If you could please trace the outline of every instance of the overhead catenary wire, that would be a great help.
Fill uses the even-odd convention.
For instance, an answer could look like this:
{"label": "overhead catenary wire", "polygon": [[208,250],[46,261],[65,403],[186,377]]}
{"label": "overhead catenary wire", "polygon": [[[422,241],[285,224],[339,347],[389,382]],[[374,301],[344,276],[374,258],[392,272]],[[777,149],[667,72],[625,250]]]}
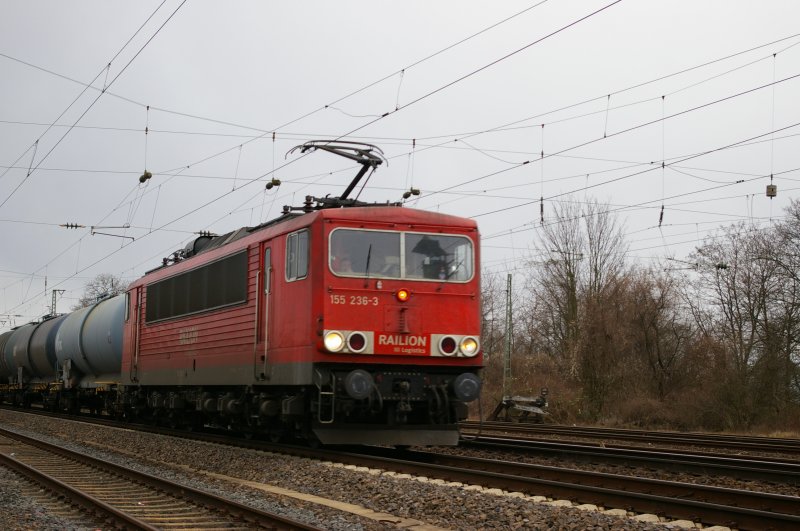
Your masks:
{"label": "overhead catenary wire", "polygon": [[[25,177],[0,204],[0,208],[4,205],[53,152],[72,130],[71,126],[66,131],[34,167],[33,162]],[[112,85],[119,77],[132,63],[141,52],[163,28],[166,24],[177,12],[186,0],[184,0],[162,24],[120,71],[110,82],[104,81],[104,89]],[[92,83],[110,68],[111,63],[117,59],[139,33],[166,2],[162,2],[119,50],[97,75]],[[86,92],[85,88],[64,110],[37,139],[33,144],[37,147],[41,139],[72,107],[81,97]],[[97,98],[93,101],[73,124],[73,128],[101,97],[104,91],[101,91]],[[76,261],[76,271],[80,258],[80,245],[81,237],[78,241],[78,251]],[[7,169],[0,177],[4,176],[9,170]],[[44,270],[48,266],[45,263]],[[43,270],[40,268],[35,271]]]}
{"label": "overhead catenary wire", "polygon": [[[620,2],[622,0],[615,0],[609,4],[563,26],[558,29],[515,50],[503,56],[433,90],[424,94],[392,111],[389,111],[366,123],[361,125],[347,133],[336,137],[330,140],[333,142],[352,135],[353,133],[365,128],[395,113],[405,109],[426,99],[505,60],[517,54],[590,18],[602,12]],[[244,186],[274,173],[277,170],[273,169],[273,171],[264,174],[248,182]],[[281,165],[278,169],[288,166],[292,162]],[[225,196],[229,194],[223,194],[220,198]]]}
{"label": "overhead catenary wire", "polygon": [[[139,49],[134,55],[106,86],[106,88],[111,87],[130,66],[133,62],[174,16],[186,2],[188,0],[183,0],[161,25],[156,30]],[[13,196],[44,161],[51,155],[72,130],[71,126],[55,143],[36,165],[0,204],[1,209],[8,201]],[[87,107],[74,122],[75,125],[82,120],[85,115],[89,112],[105,93],[105,88]],[[114,59],[119,56],[127,45],[133,40],[132,36],[114,57]],[[73,102],[56,120],[56,123],[78,99],[77,97]],[[137,30],[135,36],[141,30]],[[160,5],[156,10],[160,9]],[[147,19],[149,20],[153,15]]]}
{"label": "overhead catenary wire", "polygon": [[344,138],[396,113],[431,97],[449,88],[454,85],[472,77],[520,53],[589,19],[603,12],[621,2],[623,0],[614,0],[606,5],[564,25],[553,31],[480,67],[469,72],[428,92],[423,94],[392,111],[388,111],[376,118],[332,140],[334,141]]}
{"label": "overhead catenary wire", "polygon": [[[648,81],[637,84],[627,88],[616,91],[612,94],[620,94],[646,85],[661,80],[675,76],[747,53],[756,50],[797,37],[800,34],[796,34],[754,47],[688,68]],[[511,125],[538,118],[567,109],[582,105],[601,98],[597,97],[574,104],[520,120],[490,129],[476,132],[467,133],[463,133],[464,137],[455,140],[461,140],[462,144],[466,144],[463,140],[467,137],[486,133],[509,130]],[[764,59],[762,58],[717,75],[673,91],[667,94],[674,94],[726,74]],[[323,136],[318,134],[300,133],[282,133],[282,135],[286,135],[306,138],[310,136],[315,137]],[[566,120],[570,120],[596,114],[593,112],[559,120],[548,122],[551,123],[560,123]],[[234,147],[228,150],[224,150],[192,164],[198,164],[224,154]],[[158,131],[164,133],[189,134],[214,134],[212,133],[205,133],[178,131]],[[646,99],[613,108],[617,109],[650,101],[650,99]],[[437,148],[441,148],[448,142],[424,146],[423,144],[423,149]],[[800,40],[798,42],[784,48],[781,51],[787,50],[800,44]],[[126,130],[122,128],[113,128],[105,127],[97,129],[114,130]],[[262,134],[256,137],[247,137],[253,140],[257,140],[266,136]],[[349,137],[357,139],[361,138],[369,140],[373,137],[359,137],[351,135]],[[236,136],[241,137],[242,135],[225,134],[216,136]],[[380,140],[384,141],[392,139],[380,138],[376,138],[372,140]],[[425,137],[429,139],[442,138],[442,135],[437,137]],[[248,127],[235,124],[227,123],[238,127]],[[453,135],[445,135],[451,139]],[[273,130],[273,141],[275,137],[275,133]],[[6,121],[6,123],[19,123],[17,122],[10,122]],[[132,102],[143,106],[145,105],[134,102]],[[260,129],[258,131],[268,132]],[[138,131],[131,129],[126,129],[133,131]]]}
{"label": "overhead catenary wire", "polygon": [[[401,111],[426,99],[499,63],[576,25],[608,9],[623,0],[616,0],[608,4],[541,37],[503,56],[464,75],[414,99],[392,111],[389,111],[346,133],[335,137],[329,141],[333,142],[349,136],[397,112]],[[206,158],[202,162],[220,155],[230,150],[230,148]],[[272,171],[253,179],[258,180],[271,174],[276,170]],[[292,163],[287,163],[277,169],[282,168]],[[532,7],[540,5],[545,2],[541,2]],[[289,124],[283,124],[279,129]],[[260,135],[257,139],[264,136]]]}
{"label": "overhead catenary wire", "polygon": [[[774,85],[775,84],[786,82],[799,78],[800,74],[796,74],[781,80],[756,87],[701,104],[697,106],[674,113],[661,119],[651,120],[610,134],[606,137],[600,137],[577,144],[542,156],[542,159],[556,156],[565,153],[603,141],[609,138],[621,135],[646,127],[656,124],[664,120],[670,119],[703,109],[735,98],[743,96]],[[469,184],[503,173],[519,168],[532,162],[528,160],[506,168],[454,185],[430,192],[426,195],[429,197],[438,193]],[[772,131],[775,132],[782,131],[795,126],[790,126]],[[747,140],[749,141],[764,136],[759,135]],[[592,187],[599,186],[608,182],[593,185]]]}
{"label": "overhead catenary wire", "polygon": [[[407,71],[421,64],[512,20],[548,2],[550,0],[542,0],[461,39],[402,68],[335,99],[324,105],[268,130],[235,123],[229,121],[206,117],[161,107],[153,106],[153,110],[170,114],[238,128],[247,129],[261,133],[257,138],[261,138],[267,134],[289,126],[367,90],[399,74],[403,74]],[[145,107],[145,104],[107,90],[111,84],[105,83],[102,90],[92,86],[97,77],[88,84],[75,79],[9,55],[1,52],[0,56],[5,58],[83,86],[87,89],[93,89],[138,106]],[[165,2],[164,0],[142,26],[143,27]],[[108,70],[105,66],[102,72]],[[110,65],[116,55],[108,64]],[[126,45],[133,39],[133,36]]]}
{"label": "overhead catenary wire", "polygon": [[[746,139],[721,147],[712,150],[708,150],[691,156],[680,159],[681,162],[721,150],[730,148],[732,146],[743,143],[752,141],[753,139],[760,138],[764,136],[771,134],[769,133],[764,133],[764,134],[753,137]],[[82,269],[76,271],[76,275],[81,272],[86,270],[95,265],[101,262],[119,252],[123,247],[127,247],[127,245],[119,248],[92,263],[87,265]],[[736,183],[731,183],[722,185],[699,191],[689,192],[681,194],[667,198],[668,199],[690,195],[713,189],[721,188],[726,186],[730,186],[734,184],[739,184],[738,180]],[[785,130],[800,125],[800,123],[797,123],[790,126],[785,127],[778,130],[779,131]],[[799,170],[800,168],[796,168],[791,170],[787,170],[780,173],[787,173]],[[655,201],[648,201],[639,204],[638,206],[649,204]],[[162,226],[162,228],[174,223],[174,220]],[[489,239],[493,238],[493,236],[484,236],[484,239]],[[204,206],[202,206],[192,210],[195,211],[200,210]],[[560,194],[553,197],[560,197],[566,194]],[[763,176],[759,177],[756,177],[750,180],[754,180],[759,178],[763,178]],[[179,219],[189,214],[187,213],[176,219]],[[512,233],[517,231],[510,230],[511,234]],[[643,173],[645,172],[639,172],[636,174]],[[18,307],[23,305],[21,303]],[[645,170],[646,172],[651,170]],[[516,208],[515,206],[510,208]],[[629,207],[623,207],[626,208],[631,208]]]}
{"label": "overhead catenary wire", "polygon": [[[774,167],[774,133],[771,137],[770,148],[770,186],[767,187],[767,194],[770,199],[769,205],[770,211],[770,218],[772,215],[772,209],[774,193],[773,183],[774,183],[773,175]],[[772,110],[771,123],[774,130],[775,116],[775,87],[773,84],[772,97]],[[777,71],[777,52],[773,56],[773,81],[775,80]]]}
{"label": "overhead catenary wire", "polygon": [[[673,245],[695,244],[714,240],[724,236],[724,234],[708,234],[701,238],[697,232],[693,231],[674,235],[673,237],[684,236],[690,234],[695,234],[695,238],[672,242]],[[550,253],[545,250],[534,250],[527,248],[527,254],[515,257],[512,262],[522,262],[526,264],[534,263],[536,256],[546,257]],[[653,257],[640,257],[634,254],[639,252],[662,248],[662,244],[660,243],[655,245],[626,250],[622,254],[630,259],[647,258],[651,260],[663,259],[663,256]],[[493,262],[500,266],[499,270],[505,272],[508,259],[507,257],[501,259],[486,261],[482,264],[484,268],[493,269],[497,266]],[[773,228],[769,218],[759,218],[760,226],[752,226],[747,230],[750,232],[768,230]],[[661,240],[661,235],[650,238],[635,240],[628,243],[634,243],[643,242],[651,240]],[[482,248],[512,248],[508,246],[502,246],[490,244],[484,244]],[[708,233],[719,230],[719,227],[713,227],[708,229],[704,229],[703,232]],[[730,222],[743,221],[749,221],[749,218],[740,217]],[[521,270],[519,266],[511,270]],[[514,249],[519,251],[521,249],[515,246]]]}
{"label": "overhead catenary wire", "polygon": [[[719,230],[719,220],[705,222],[678,224],[679,225],[715,225],[702,231],[706,233],[702,238],[699,234],[699,228],[693,231],[678,233],[671,236],[675,238],[692,235],[692,239],[684,239],[672,243],[675,245],[691,243],[700,243],[714,236],[707,236],[711,232]],[[655,241],[654,245],[627,250],[625,254],[629,255],[635,252],[657,249],[661,249],[663,244],[661,234],[649,237],[633,239],[629,242],[633,244]],[[762,217],[755,220],[762,224],[760,228],[752,226],[749,230],[771,230],[773,224],[768,217]],[[507,236],[518,234],[521,230],[514,230],[510,232],[505,230],[481,239],[486,240],[493,240]],[[746,222],[751,225],[751,217],[740,216],[726,221],[729,223]],[[486,243],[481,247],[488,248],[512,248],[494,243]],[[607,214],[619,209],[637,208],[637,205],[630,205],[617,209],[607,209],[599,214]],[[656,227],[627,233],[630,236]],[[568,218],[562,221],[567,222],[576,221],[580,217]],[[551,224],[561,223],[558,221],[552,221]],[[524,230],[534,230],[533,226]],[[653,259],[664,258],[660,256]]]}
{"label": "overhead catenary wire", "polygon": [[[394,112],[398,112],[409,107],[462,81],[523,51],[561,32],[602,12],[621,1],[622,0],[616,0],[574,21],[573,21],[548,34],[529,43],[524,46],[513,51],[429,92],[401,106],[396,111],[385,113],[380,117],[365,124],[345,135],[341,135],[339,138],[347,136],[353,132],[364,128],[378,120],[383,119]],[[244,186],[271,174],[275,171],[291,164],[291,161],[272,171],[250,180]],[[216,199],[229,195],[230,194],[224,194]],[[196,209],[189,213],[192,213],[198,209]],[[541,5],[542,2],[535,5]],[[176,219],[182,219],[183,216]],[[212,155],[210,158],[217,155]],[[205,205],[198,208],[203,208]],[[114,80],[110,83],[113,84]]]}
{"label": "overhead catenary wire", "polygon": [[[43,133],[41,133],[34,143],[35,146],[75,104],[98,78],[105,72],[107,74],[111,65],[127,47],[152,18],[159,11],[167,0],[163,0],[150,15],[145,21],[134,33],[95,77],[72,101],[59,115],[53,122],[49,124]],[[9,56],[0,52],[0,56],[10,59],[35,68],[39,68],[28,63]],[[101,93],[105,91],[108,85],[104,81],[104,87]],[[0,175],[0,180],[4,177],[8,170]],[[24,156],[24,152],[20,157]]]}
{"label": "overhead catenary wire", "polygon": [[[714,149],[697,154],[682,158],[676,162],[681,162],[729,148],[740,143],[736,142],[723,147]],[[706,191],[739,184],[749,181],[765,178],[769,175],[762,175],[747,179],[743,179],[730,183],[726,183],[703,190]],[[757,138],[768,136],[775,132],[789,129],[800,126],[800,121],[783,128],[758,135],[741,142],[747,142]],[[601,184],[605,184],[638,175],[653,170],[650,169],[616,178]],[[697,192],[689,192],[669,197],[671,198],[680,197]],[[794,168],[777,174],[794,172],[800,170],[800,168]],[[566,192],[552,197],[552,198],[559,197],[566,195],[571,192]],[[770,178],[773,176],[770,173]],[[484,214],[479,214],[477,217]]]}
{"label": "overhead catenary wire", "polygon": [[745,144],[749,141],[743,141],[739,143],[737,144]]}
{"label": "overhead catenary wire", "polygon": [[[430,137],[419,137],[418,141],[432,140],[457,136],[465,137],[499,130],[513,125],[584,105],[612,95],[617,95],[724,61],[798,37],[800,33],[797,33],[752,47],[686,68],[646,81],[638,83],[602,96],[594,97],[537,115],[529,117],[488,130],[466,133],[449,134]],[[269,130],[252,127],[227,121],[181,112],[154,106],[155,110],[204,121],[256,131],[262,134],[252,139],[261,139]],[[545,2],[540,2],[487,28],[401,69],[406,70],[442,53],[529,10],[539,6]],[[93,86],[0,52],[0,56],[61,78],[96,90],[100,90]],[[395,72],[333,101],[334,104],[344,100],[396,75]],[[326,108],[324,106],[271,130],[281,129]],[[214,134],[218,136],[240,136],[242,135],[172,131],[157,131],[163,133],[190,134]],[[133,104],[145,107],[143,103],[106,91],[107,95],[118,98]],[[673,94],[714,78],[730,73],[734,69],[669,93]],[[320,134],[295,133],[295,136],[306,138],[311,137],[320,137]],[[47,125],[37,123],[4,121],[0,120],[0,123],[27,123],[31,125]],[[780,50],[784,51],[798,45],[800,41]],[[126,129],[105,127],[97,129],[118,130]],[[762,58],[737,68],[741,68],[764,59]],[[642,103],[646,100],[632,104]],[[72,125],[73,128],[81,126]]]}
{"label": "overhead catenary wire", "polygon": [[[626,163],[628,166],[603,170],[589,171],[590,176],[627,167],[653,164],[651,162],[636,161],[564,154],[558,154],[556,158],[583,160],[601,162]],[[126,170],[79,168],[39,167],[39,172],[53,172],[99,174],[138,175],[138,171]],[[348,172],[353,168],[347,168],[302,176],[283,180],[288,183],[300,183],[308,179],[315,179],[324,175],[329,175],[340,172]],[[231,180],[235,178],[225,175],[208,175],[188,173],[181,173],[182,177],[194,179]],[[709,168],[681,167],[682,169],[721,173],[733,175],[752,175],[748,173]],[[531,157],[535,153],[528,151],[505,150],[493,149],[480,149],[481,152],[500,153],[507,153]],[[571,176],[549,178],[544,182],[549,182],[586,176],[585,171]],[[740,145],[743,147],[772,142],[773,139],[766,139]],[[775,140],[784,140],[799,137],[800,133],[774,137]],[[439,146],[445,149],[468,149],[472,151],[472,147],[463,148],[458,146]],[[24,170],[28,167],[16,166],[0,166],[0,168],[19,169]],[[686,173],[684,174],[703,180],[710,180]],[[674,171],[679,167],[673,166],[669,170]],[[392,189],[394,188],[380,187],[378,189]],[[412,138],[415,147],[417,142]],[[410,152],[400,156],[408,156]],[[492,189],[501,189],[506,187],[500,187]],[[460,144],[468,145],[465,141]],[[310,135],[302,135],[306,138]]]}
{"label": "overhead catenary wire", "polygon": [[[767,178],[769,175],[762,175],[748,179],[744,179],[733,183],[729,183],[693,191],[676,194],[665,198],[665,200],[669,200],[714,190],[722,189],[727,187]],[[629,205],[617,208],[610,209],[602,213],[612,213],[655,203],[658,203],[659,199],[640,202],[634,205]],[[535,227],[528,223],[510,230],[516,232],[534,230]],[[491,234],[482,236],[483,240],[493,239],[505,235],[508,230],[504,230],[495,234]],[[800,167],[782,171],[777,174],[791,173],[800,171]],[[523,204],[514,206],[504,210],[526,206]],[[566,195],[569,193],[559,194],[558,198]],[[797,127],[800,123],[794,125]]]}
{"label": "overhead catenary wire", "polygon": [[[527,118],[520,121],[512,122],[512,124],[521,122],[526,121],[562,110],[573,107],[581,104],[575,104],[542,114],[532,117]],[[702,64],[704,65],[713,64],[720,61],[731,57],[735,57],[743,53],[764,47],[765,45],[757,47],[748,50],[727,56],[723,58],[708,62]],[[469,132],[468,136],[473,136],[484,133],[489,132],[502,130],[506,130],[507,126],[499,126],[499,127],[487,130],[470,133]],[[650,83],[651,82],[644,82],[646,83],[641,83],[620,91],[615,92],[620,93],[629,90],[631,90]],[[701,83],[710,79],[714,79],[725,74],[723,73],[706,79],[706,80],[688,85],[691,87],[697,86]],[[672,75],[678,75],[695,69],[699,67],[693,67],[686,69],[682,70]],[[461,141],[462,144],[469,145],[461,138],[457,138],[447,142],[456,142]],[[442,143],[431,146],[428,146],[422,149],[437,147],[442,147]],[[787,39],[794,37],[798,35],[793,35],[793,36],[778,40],[772,42],[781,42]],[[684,88],[670,92],[669,94],[674,94],[686,89]],[[791,45],[785,48],[785,50],[791,48],[800,44],[800,42]],[[598,98],[593,98],[595,99],[586,100],[585,99],[583,103],[596,100]],[[563,120],[558,120],[548,123],[557,123],[565,121]],[[657,78],[658,80],[663,79],[671,76],[662,76],[661,78]],[[618,108],[629,106],[634,104],[629,104],[621,106],[617,107]],[[567,120],[584,116],[588,115],[580,115],[580,116],[569,118]],[[633,103],[636,104],[644,102],[651,100],[641,100],[643,101]],[[726,73],[737,70],[737,69],[742,67],[738,67],[727,72]],[[607,135],[605,132],[604,134],[606,137]]]}

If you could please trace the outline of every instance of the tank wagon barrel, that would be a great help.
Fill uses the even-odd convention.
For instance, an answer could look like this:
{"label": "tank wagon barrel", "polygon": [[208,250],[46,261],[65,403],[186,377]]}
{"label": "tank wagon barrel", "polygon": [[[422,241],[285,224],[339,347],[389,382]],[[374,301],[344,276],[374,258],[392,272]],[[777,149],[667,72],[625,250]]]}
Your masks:
{"label": "tank wagon barrel", "polygon": [[118,382],[121,368],[123,324],[125,309],[125,295],[119,295],[115,297],[102,300],[90,306],[76,311],[68,315],[58,330],[55,342],[55,355],[62,370],[65,384],[69,387],[77,384],[81,375],[98,377],[109,376]]}
{"label": "tank wagon barrel", "polygon": [[5,347],[9,338],[13,335],[14,331],[8,331],[0,334],[0,384],[4,384],[8,382],[9,378],[13,375],[7,363],[5,357]]}
{"label": "tank wagon barrel", "polygon": [[37,327],[32,336],[30,341],[29,354],[33,377],[44,378],[56,376],[57,370],[57,364],[55,348],[56,336],[60,326],[67,316],[64,315],[44,321]]}
{"label": "tank wagon barrel", "polygon": [[13,377],[21,372],[24,378],[30,378],[33,374],[33,368],[30,359],[30,342],[34,332],[39,325],[31,322],[16,329],[6,342],[4,355],[7,366],[11,371]]}

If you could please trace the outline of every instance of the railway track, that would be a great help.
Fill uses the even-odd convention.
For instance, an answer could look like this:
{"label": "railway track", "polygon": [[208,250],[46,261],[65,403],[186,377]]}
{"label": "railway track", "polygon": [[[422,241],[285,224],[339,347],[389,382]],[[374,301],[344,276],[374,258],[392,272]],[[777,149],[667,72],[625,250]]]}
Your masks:
{"label": "railway track", "polygon": [[800,524],[797,509],[800,505],[800,497],[780,495],[595,472],[490,459],[445,455],[429,452],[408,451],[399,459],[377,454],[339,454],[337,459],[346,460],[355,465],[388,469],[403,473],[414,474],[534,495],[566,499],[581,504],[592,504],[610,507],[623,507],[636,512],[660,514],[672,518],[693,520],[712,525],[724,525],[742,529],[797,529]]}
{"label": "railway track", "polygon": [[79,505],[95,519],[108,522],[116,528],[149,530],[170,529],[237,529],[314,530],[318,528],[250,507],[195,489],[98,459],[4,429],[0,429],[0,464],[42,485],[55,496]]}
{"label": "railway track", "polygon": [[470,421],[461,423],[462,434],[473,437],[479,433],[495,433],[500,432],[528,437],[540,437],[550,435],[569,437],[637,442],[653,444],[658,443],[674,446],[696,446],[737,451],[763,452],[793,454],[800,455],[800,439],[788,439],[751,436],[724,435],[701,433],[664,432],[639,430],[551,425],[531,425],[503,422],[483,422]]}
{"label": "railway track", "polygon": [[534,456],[551,456],[576,462],[609,464],[631,466],[700,475],[711,475],[800,486],[800,461],[770,457],[724,455],[684,451],[670,449],[652,450],[639,447],[599,447],[567,442],[509,439],[494,437],[483,437],[477,440],[463,440],[460,445],[466,448]]}
{"label": "railway track", "polygon": [[[608,507],[621,507],[634,512],[653,513],[677,519],[687,519],[710,525],[724,525],[740,529],[797,529],[800,524],[797,508],[800,504],[800,497],[651,479],[549,466],[522,464],[518,462],[446,455],[431,452],[405,451],[374,447],[360,447],[344,450],[316,449],[251,441],[234,442],[239,446],[291,455],[462,483],[550,498],[570,500],[577,504],[593,504]],[[227,438],[215,435],[201,435],[202,439],[223,443]],[[772,480],[784,481],[786,477],[773,470]]]}
{"label": "railway track", "polygon": [[[463,457],[426,452],[358,447],[348,451],[307,448],[238,439],[212,434],[179,432],[147,426],[149,431],[321,460],[434,478],[537,496],[566,499],[578,504],[586,503],[646,513],[650,512],[671,518],[688,519],[710,525],[725,525],[741,529],[796,529],[800,524],[797,508],[800,504],[800,497],[765,493],[572,469],[561,467],[523,464],[517,461]],[[797,462],[787,461],[783,463],[756,458],[748,465],[743,458],[725,457],[724,463],[716,462],[719,471],[728,466],[728,474],[741,478],[751,473],[760,480],[797,484]],[[646,457],[655,461],[645,464],[645,456],[639,455],[642,460],[635,466],[660,467],[690,466],[696,472],[712,468],[707,457],[686,452],[672,457],[658,452]],[[593,456],[587,455],[586,459],[617,459],[630,465],[632,455],[609,448],[585,447]],[[568,454],[574,459],[575,445],[548,442],[550,450]],[[711,456],[710,461],[720,460],[719,456]],[[541,451],[529,447],[523,451]],[[788,465],[783,475],[780,467]],[[511,444],[507,441],[492,444]],[[512,441],[520,447],[520,441]],[[517,454],[524,450],[514,449]]]}

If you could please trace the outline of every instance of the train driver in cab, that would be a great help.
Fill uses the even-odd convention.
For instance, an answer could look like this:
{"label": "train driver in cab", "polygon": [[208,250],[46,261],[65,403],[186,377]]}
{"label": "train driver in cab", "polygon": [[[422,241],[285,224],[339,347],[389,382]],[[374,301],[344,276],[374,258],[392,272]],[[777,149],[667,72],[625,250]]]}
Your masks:
{"label": "train driver in cab", "polygon": [[354,272],[352,268],[352,261],[348,256],[344,256],[339,258],[339,259],[335,261],[335,270],[337,273],[350,274]]}

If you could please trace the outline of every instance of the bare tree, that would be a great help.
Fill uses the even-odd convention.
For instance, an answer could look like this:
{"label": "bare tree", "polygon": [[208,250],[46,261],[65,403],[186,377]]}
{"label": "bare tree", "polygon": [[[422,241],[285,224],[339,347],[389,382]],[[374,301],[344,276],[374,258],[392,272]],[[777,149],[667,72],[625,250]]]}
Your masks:
{"label": "bare tree", "polygon": [[625,253],[627,249],[623,231],[617,219],[609,214],[607,204],[602,204],[595,200],[591,200],[584,205],[582,217],[585,224],[586,244],[586,288],[589,296],[594,297],[599,296],[605,288],[621,276],[625,268]]}
{"label": "bare tree", "polygon": [[573,202],[557,203],[554,218],[541,226],[537,248],[538,253],[544,260],[531,262],[537,273],[531,284],[532,297],[538,302],[536,318],[540,327],[544,350],[559,360],[566,372],[575,376],[578,370],[575,349],[578,337],[578,291],[579,269],[585,246],[585,236],[581,229],[579,204]]}
{"label": "bare tree", "polygon": [[708,306],[708,312],[694,311],[703,329],[722,344],[725,355],[718,378],[724,383],[717,397],[717,409],[723,414],[722,425],[731,428],[747,428],[756,423],[777,419],[788,404],[792,375],[796,370],[791,357],[797,348],[798,316],[798,288],[782,265],[784,250],[772,230],[758,232],[742,223],[728,228],[702,245],[693,256],[697,260],[699,281],[696,285],[698,297]]}
{"label": "bare tree", "polygon": [[794,199],[786,209],[787,217],[776,226],[777,240],[776,244],[781,251],[778,256],[773,257],[782,269],[785,276],[795,283],[800,283],[800,199]]}
{"label": "bare tree", "polygon": [[91,305],[105,297],[114,296],[124,292],[127,290],[129,283],[116,276],[106,273],[100,273],[85,285],[83,294],[76,304],[72,308],[72,310],[77,310]]}
{"label": "bare tree", "polygon": [[498,275],[490,271],[483,271],[481,275],[481,339],[484,355],[487,359],[495,357],[502,352],[505,324],[505,312],[504,307],[505,303],[504,288]]}
{"label": "bare tree", "polygon": [[690,322],[681,306],[679,289],[681,278],[671,273],[652,270],[640,271],[632,278],[629,294],[630,307],[628,314],[631,322],[632,354],[641,358],[646,369],[645,384],[659,401],[664,401],[671,394],[680,393],[684,386],[692,384],[686,379],[692,369],[687,366],[687,353],[695,334]]}
{"label": "bare tree", "polygon": [[544,260],[536,264],[536,276],[532,283],[532,297],[537,300],[535,319],[540,330],[544,349],[557,359],[565,375],[580,382],[584,413],[595,418],[600,412],[617,380],[617,373],[614,368],[619,362],[621,334],[616,330],[619,305],[617,299],[623,290],[620,281],[625,269],[624,257],[625,247],[623,232],[618,220],[611,215],[607,206],[594,200],[583,203],[570,200],[556,204],[554,218],[541,225],[537,250]]}
{"label": "bare tree", "polygon": [[772,255],[762,258],[776,264],[778,268],[776,272],[779,278],[778,287],[778,296],[773,302],[773,308],[779,317],[771,322],[774,332],[769,343],[769,363],[765,364],[764,371],[767,375],[778,375],[769,380],[773,384],[779,379],[780,385],[771,389],[777,413],[782,404],[791,404],[796,410],[800,405],[800,200],[792,200],[786,211],[786,217],[776,225],[776,236]]}

